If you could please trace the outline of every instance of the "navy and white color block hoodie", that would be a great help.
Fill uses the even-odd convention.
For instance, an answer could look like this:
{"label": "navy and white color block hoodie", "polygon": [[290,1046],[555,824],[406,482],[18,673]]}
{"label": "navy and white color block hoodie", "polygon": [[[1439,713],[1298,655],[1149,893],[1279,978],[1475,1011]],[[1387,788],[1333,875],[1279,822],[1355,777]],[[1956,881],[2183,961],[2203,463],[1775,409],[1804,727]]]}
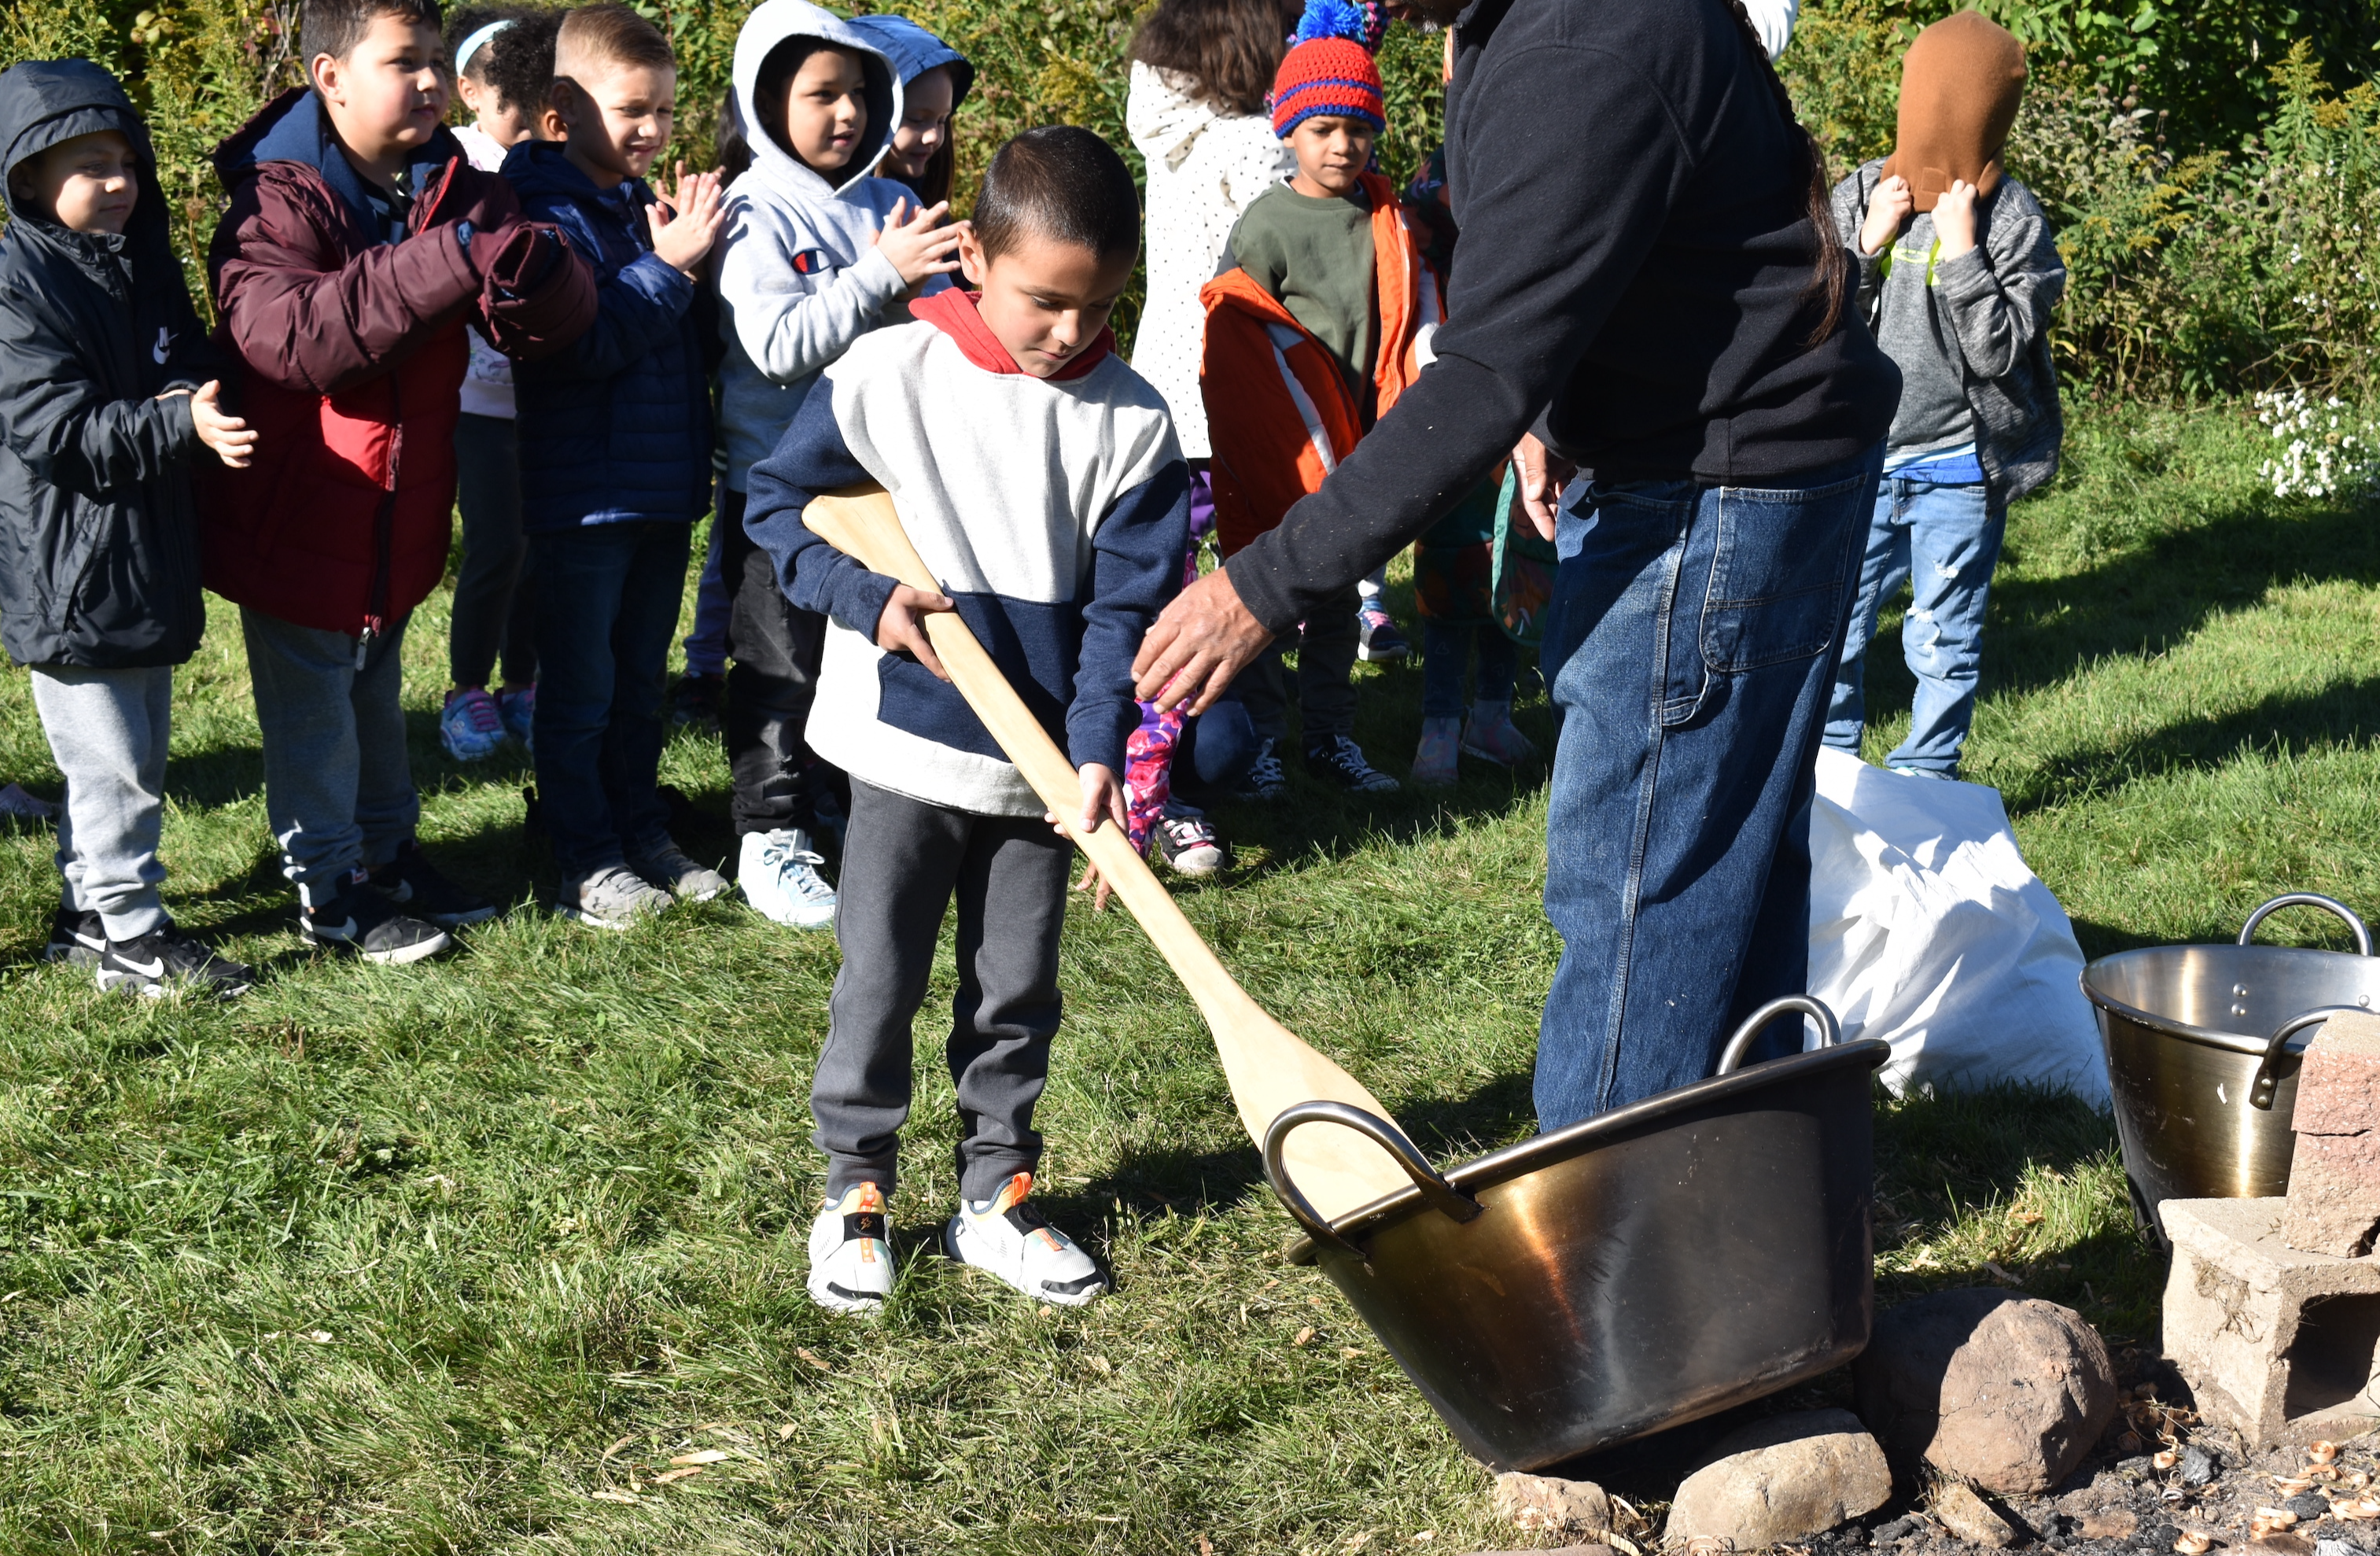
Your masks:
{"label": "navy and white color block hoodie", "polygon": [[801,525],[810,497],[873,478],[891,492],[911,541],[1022,698],[1077,766],[1099,762],[1123,774],[1126,736],[1139,723],[1131,663],[1152,619],[1178,589],[1188,530],[1188,476],[1163,399],[1101,339],[1050,380],[1025,374],[979,319],[972,295],[953,289],[911,305],[919,321],[867,334],[823,372],[776,451],[751,469],[747,531],[772,558],[792,603],[832,618],[808,738],[819,754],[864,782],[917,800],[978,814],[1030,817],[1045,808],[955,689],[907,656],[880,650],[874,629],[896,582],[834,551]]}
{"label": "navy and white color block hoodie", "polygon": [[[872,176],[905,111],[900,76],[868,34],[808,0],[763,0],[738,31],[733,81],[753,162],[729,188],[715,257],[721,330],[727,349],[720,374],[729,490],[745,491],[748,468],[774,448],[820,371],[882,321],[883,311],[905,288],[896,269],[873,242],[897,203],[917,201],[905,185]],[[771,54],[795,39],[816,39],[856,53],[862,63],[868,119],[850,161],[831,178],[811,169],[767,131],[758,99],[759,80]]]}

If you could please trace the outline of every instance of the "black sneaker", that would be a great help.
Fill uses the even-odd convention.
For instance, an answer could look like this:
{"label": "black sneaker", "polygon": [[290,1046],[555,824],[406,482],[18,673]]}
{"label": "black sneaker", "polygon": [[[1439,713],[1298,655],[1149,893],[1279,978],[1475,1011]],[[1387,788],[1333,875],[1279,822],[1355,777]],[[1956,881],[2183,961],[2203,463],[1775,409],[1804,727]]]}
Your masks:
{"label": "black sneaker", "polygon": [[714,732],[720,725],[724,684],[722,675],[687,674],[681,676],[671,693],[672,719],[674,723]]}
{"label": "black sneaker", "polygon": [[1287,794],[1286,775],[1274,741],[1269,738],[1262,742],[1257,757],[1241,781],[1233,797],[1245,801],[1271,801],[1280,799]]}
{"label": "black sneaker", "polygon": [[128,991],[150,998],[162,998],[185,988],[224,1000],[246,993],[254,986],[254,969],[221,955],[168,922],[151,933],[125,941],[108,941],[98,961],[97,984],[103,991]]}
{"label": "black sneaker", "polygon": [[1304,753],[1304,763],[1306,772],[1349,793],[1379,794],[1397,792],[1401,786],[1396,779],[1371,767],[1358,745],[1351,738],[1342,734]]}
{"label": "black sneaker", "polygon": [[61,907],[55,914],[49,936],[41,954],[45,961],[63,961],[79,966],[96,966],[108,944],[101,917],[96,911],[80,911]]}
{"label": "black sneaker", "polygon": [[337,950],[385,965],[409,964],[441,953],[453,945],[452,937],[435,926],[400,912],[381,893],[370,889],[370,876],[359,867],[341,884],[336,895],[320,906],[300,909],[300,938],[310,946]]}
{"label": "black sneaker", "polygon": [[451,881],[431,864],[417,840],[408,839],[400,845],[395,859],[370,873],[370,885],[390,903],[403,906],[409,917],[449,930],[491,919],[498,913],[497,906]]}

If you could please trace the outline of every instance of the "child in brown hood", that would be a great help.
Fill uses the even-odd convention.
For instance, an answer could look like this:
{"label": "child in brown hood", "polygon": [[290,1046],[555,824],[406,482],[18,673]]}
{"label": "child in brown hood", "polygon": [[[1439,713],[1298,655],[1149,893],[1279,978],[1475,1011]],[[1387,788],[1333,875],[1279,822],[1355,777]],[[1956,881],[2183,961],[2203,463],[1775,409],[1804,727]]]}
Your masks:
{"label": "child in brown hood", "polygon": [[1999,160],[2026,79],[2022,45],[1999,25],[1970,10],[1926,28],[1906,54],[1894,153],[1861,167],[1833,191],[1832,214],[1861,276],[1860,310],[1903,375],[1853,612],[1828,713],[1827,743],[1857,754],[1863,730],[1863,660],[1884,601],[1909,581],[1914,595],[1903,628],[1904,656],[1918,683],[1911,732],[1887,762],[1900,772],[1954,780],[1974,708],[1985,605],[2010,503],[2038,487],[2056,472],[2063,428],[2046,328],[2066,280],[2050,225],[2033,194],[2005,172]]}

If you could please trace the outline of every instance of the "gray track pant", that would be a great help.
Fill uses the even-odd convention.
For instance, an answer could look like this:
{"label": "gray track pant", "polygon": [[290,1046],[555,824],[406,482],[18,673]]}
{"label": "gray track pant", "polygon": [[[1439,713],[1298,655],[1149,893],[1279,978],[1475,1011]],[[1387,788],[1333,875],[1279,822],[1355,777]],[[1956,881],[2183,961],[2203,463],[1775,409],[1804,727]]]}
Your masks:
{"label": "gray track pant", "polygon": [[1038,1169],[1042,1142],[1030,1119],[1046,1082],[1050,1042],[1060,1024],[1059,951],[1073,846],[1041,820],[979,816],[907,798],[855,780],[838,892],[837,935],[844,959],[830,999],[830,1032],[819,1061],[811,1099],[817,1145],[831,1158],[827,1194],[832,1199],[863,1180],[893,1193],[899,1130],[909,1115],[912,1092],[913,1022],[925,998],[945,907],[956,897],[958,987],[947,1054],[960,1117],[957,1163],[962,1193],[972,1199],[990,1198],[1012,1173]]}
{"label": "gray track pant", "polygon": [[101,669],[34,665],[30,670],[35,704],[67,789],[55,858],[63,881],[62,902],[70,910],[100,913],[109,939],[123,942],[146,934],[169,922],[157,891],[166,873],[157,855],[162,825],[163,784],[170,735],[172,667]]}

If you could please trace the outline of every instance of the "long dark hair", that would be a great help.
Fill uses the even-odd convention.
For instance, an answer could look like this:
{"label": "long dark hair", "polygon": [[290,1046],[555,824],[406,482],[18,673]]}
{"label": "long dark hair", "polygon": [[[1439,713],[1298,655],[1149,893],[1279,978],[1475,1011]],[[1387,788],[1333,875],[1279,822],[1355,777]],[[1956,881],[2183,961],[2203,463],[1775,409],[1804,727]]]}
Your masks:
{"label": "long dark hair", "polygon": [[1834,227],[1824,152],[1815,137],[1799,122],[1790,92],[1777,72],[1742,0],[1731,0],[1731,8],[1744,43],[1765,75],[1779,110],[1801,144],[1806,176],[1805,212],[1816,247],[1815,272],[1806,295],[1825,293],[1825,311],[1805,346],[1815,347],[1832,334],[1840,322],[1844,310],[1849,264]]}
{"label": "long dark hair", "polygon": [[1196,98],[1220,112],[1242,115],[1262,114],[1300,6],[1293,0],[1163,0],[1135,32],[1128,51],[1131,59],[1191,78]]}

